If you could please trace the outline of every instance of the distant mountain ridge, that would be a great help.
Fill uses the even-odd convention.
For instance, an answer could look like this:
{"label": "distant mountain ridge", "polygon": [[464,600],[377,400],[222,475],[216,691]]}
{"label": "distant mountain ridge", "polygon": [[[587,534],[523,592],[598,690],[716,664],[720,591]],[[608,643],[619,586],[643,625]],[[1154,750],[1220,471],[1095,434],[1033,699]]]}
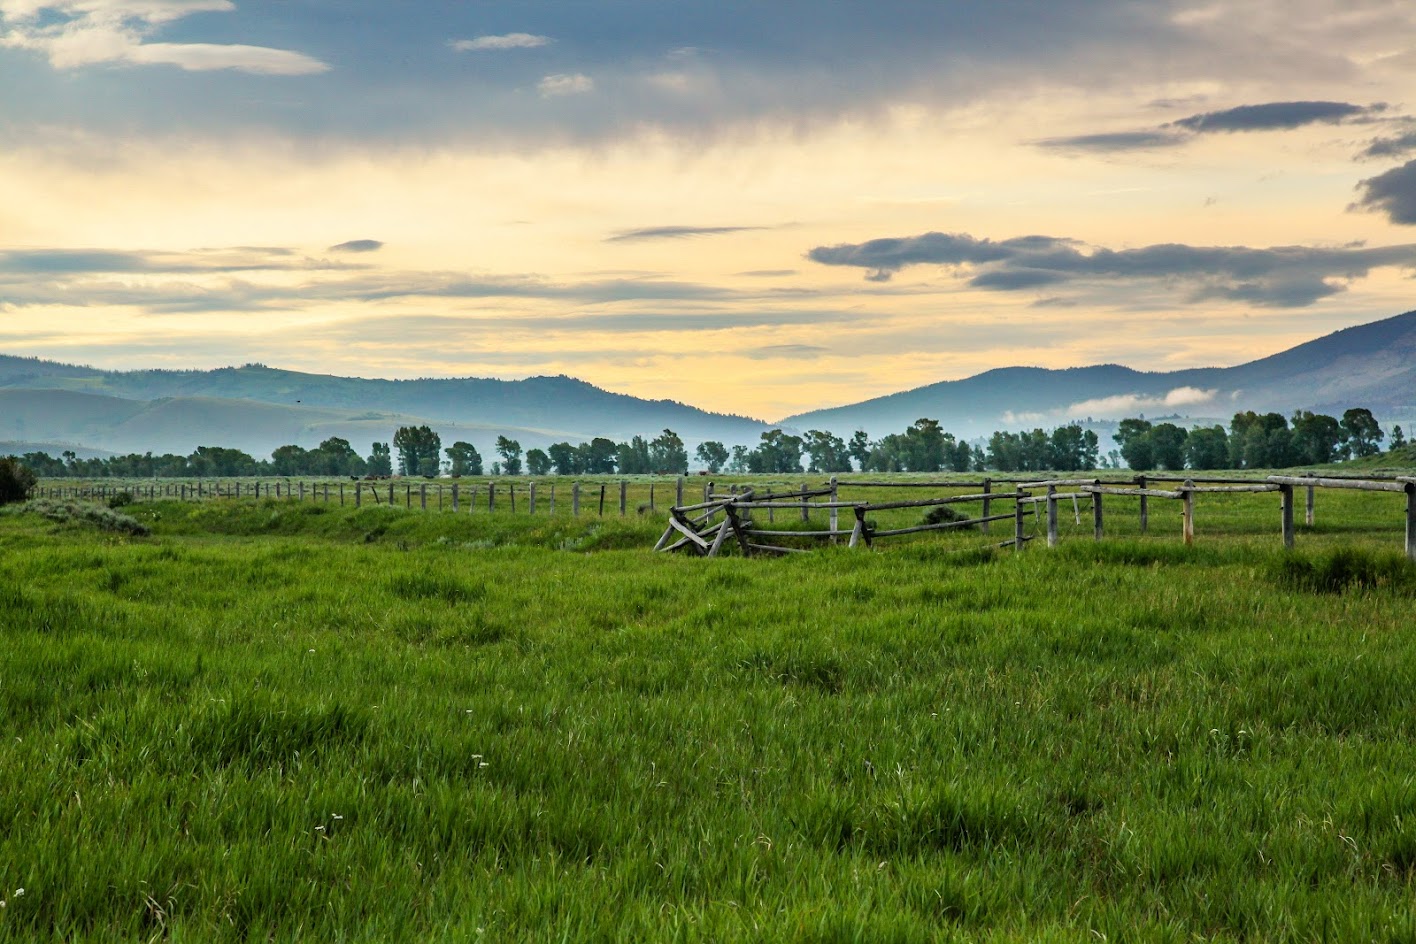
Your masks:
{"label": "distant mountain ridge", "polygon": [[1385,421],[1409,422],[1416,414],[1416,310],[1376,322],[1344,329],[1265,358],[1228,368],[1198,368],[1167,372],[1144,372],[1112,364],[1054,370],[1025,367],[998,368],[961,380],[941,382],[844,406],[785,417],[778,424],[788,428],[829,430],[844,436],[859,428],[875,436],[904,428],[922,416],[938,419],[945,428],[966,436],[984,435],[996,429],[1055,425],[1087,416],[1106,417],[1178,414],[1227,420],[1237,410],[1278,411],[1287,415],[1298,408],[1338,414],[1352,406],[1367,406]]}
{"label": "distant mountain ridge", "polygon": [[750,443],[767,427],[760,420],[708,412],[670,400],[648,400],[610,392],[570,377],[537,377],[516,381],[474,378],[403,380],[374,380],[301,373],[257,365],[202,371],[113,371],[0,355],[0,439],[74,441],[110,451],[188,452],[200,445],[227,445],[261,456],[288,442],[310,447],[333,435],[348,439],[363,453],[373,441],[389,442],[398,425],[433,425],[447,445],[464,438],[488,456],[498,435],[518,439],[524,448],[543,447],[559,439],[577,442],[599,436],[623,441],[637,434],[651,437],[670,427],[692,445],[707,439]]}
{"label": "distant mountain ridge", "polygon": [[1273,355],[1234,367],[1145,372],[1112,363],[1056,370],[1031,367],[1005,367],[839,407],[795,415],[770,425],[751,418],[708,412],[676,401],[643,399],[610,392],[565,375],[513,381],[476,378],[392,380],[339,377],[282,370],[256,364],[202,371],[112,371],[0,354],[0,440],[71,443],[114,452],[190,452],[200,445],[231,446],[260,457],[288,442],[311,448],[332,435],[347,439],[363,454],[373,441],[389,442],[397,426],[427,423],[438,431],[446,446],[459,439],[473,443],[489,460],[498,434],[516,438],[526,449],[602,436],[620,441],[673,428],[693,447],[704,440],[753,445],[766,428],[830,430],[844,437],[861,428],[874,437],[903,429],[920,417],[931,417],[959,436],[978,437],[997,429],[1055,425],[1092,416],[1103,429],[1107,418],[1175,415],[1225,422],[1240,409],[1289,413],[1298,408],[1337,414],[1352,406],[1368,406],[1383,422],[1416,425],[1416,311],[1339,331]]}

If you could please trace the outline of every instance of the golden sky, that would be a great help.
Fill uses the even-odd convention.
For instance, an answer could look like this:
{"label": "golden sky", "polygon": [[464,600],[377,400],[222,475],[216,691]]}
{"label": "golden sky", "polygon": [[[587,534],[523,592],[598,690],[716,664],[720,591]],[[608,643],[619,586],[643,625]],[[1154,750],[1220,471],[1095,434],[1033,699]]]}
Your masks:
{"label": "golden sky", "polygon": [[657,2],[350,5],[348,23],[330,24],[300,0],[278,5],[222,0],[0,0],[0,156],[0,352],[124,369],[212,367],[255,361],[292,369],[372,377],[574,375],[611,390],[770,419],[1014,364],[1061,367],[1108,362],[1155,370],[1241,363],[1331,331],[1412,309],[1416,233],[1416,7],[1407,2],[1088,2],[683,4],[672,16]]}

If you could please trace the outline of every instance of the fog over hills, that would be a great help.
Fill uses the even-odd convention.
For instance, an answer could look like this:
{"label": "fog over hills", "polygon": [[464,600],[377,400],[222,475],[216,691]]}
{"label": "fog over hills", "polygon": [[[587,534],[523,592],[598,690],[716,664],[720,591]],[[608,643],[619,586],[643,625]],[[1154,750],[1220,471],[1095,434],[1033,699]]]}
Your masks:
{"label": "fog over hills", "polygon": [[1370,408],[1384,422],[1409,422],[1416,413],[1416,315],[1416,310],[1377,322],[1345,329],[1262,359],[1227,368],[1203,368],[1164,372],[1142,372],[1115,364],[1057,370],[1023,367],[1000,368],[957,381],[946,381],[845,406],[786,417],[779,422],[785,427],[827,429],[844,436],[860,428],[875,436],[901,429],[923,416],[933,418],[958,435],[979,436],[1001,428],[1053,426],[1078,418],[1115,419],[1139,414],[1203,417],[1225,421],[1239,410],[1291,412],[1300,408],[1337,414],[1354,405]]}
{"label": "fog over hills", "polygon": [[[294,443],[310,448],[332,435],[347,439],[363,454],[373,441],[389,442],[397,426],[427,423],[439,432],[445,445],[464,439],[489,456],[498,434],[518,439],[525,449],[604,436],[617,440],[674,429],[693,447],[704,439],[752,445],[769,425],[750,418],[711,413],[681,403],[616,394],[564,375],[513,381],[474,378],[389,380],[336,377],[253,365],[205,371],[113,371],[0,355],[0,442],[44,443],[51,454],[66,446],[121,452],[189,453],[200,445],[230,446],[263,458],[279,445]],[[1055,370],[1027,367],[1002,368],[840,407],[787,417],[777,425],[791,430],[828,429],[844,437],[861,428],[875,437],[904,428],[920,417],[932,417],[957,435],[974,438],[1002,428],[1047,427],[1089,417],[1101,422],[1134,415],[1178,415],[1224,422],[1238,409],[1340,413],[1351,405],[1371,408],[1384,423],[1410,423],[1416,415],[1416,311],[1340,331],[1265,358],[1233,367],[1146,373],[1114,364]]]}

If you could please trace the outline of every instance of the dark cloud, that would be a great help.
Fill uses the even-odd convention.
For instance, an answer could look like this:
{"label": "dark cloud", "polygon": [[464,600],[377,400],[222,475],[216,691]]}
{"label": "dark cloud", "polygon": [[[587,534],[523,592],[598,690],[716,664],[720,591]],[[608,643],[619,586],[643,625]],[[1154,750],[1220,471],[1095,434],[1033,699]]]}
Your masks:
{"label": "dark cloud", "polygon": [[644,240],[685,238],[710,235],[718,235],[766,229],[760,226],[695,226],[668,225],[635,229],[621,232],[606,238],[605,242],[615,242]]}
{"label": "dark cloud", "polygon": [[236,247],[229,249],[204,249],[187,252],[123,251],[96,249],[43,249],[0,251],[0,273],[41,275],[110,274],[180,274],[315,270],[360,268],[349,264],[295,257],[292,251],[277,247]]}
{"label": "dark cloud", "polygon": [[798,344],[780,344],[747,348],[734,352],[741,356],[755,360],[784,359],[814,359],[829,352],[829,348],[814,345]]}
{"label": "dark cloud", "polygon": [[1375,177],[1361,181],[1358,186],[1363,193],[1354,206],[1361,209],[1385,213],[1392,223],[1407,225],[1416,225],[1416,159]]}
{"label": "dark cloud", "polygon": [[1386,110],[1387,106],[1381,103],[1365,106],[1341,102],[1313,101],[1263,103],[1192,115],[1152,129],[1048,138],[1036,142],[1037,146],[1051,149],[1100,152],[1119,152],[1177,146],[1200,134],[1289,130],[1313,124],[1339,124],[1350,120],[1370,118]]}
{"label": "dark cloud", "polygon": [[1367,117],[1384,111],[1387,105],[1379,103],[1367,107],[1343,102],[1317,101],[1292,101],[1240,106],[1224,110],[1199,114],[1175,121],[1172,125],[1195,133],[1238,132],[1274,130],[1288,130],[1316,123],[1337,124],[1354,118]]}
{"label": "dark cloud", "polygon": [[[1301,307],[1345,289],[1345,281],[1366,276],[1372,269],[1382,267],[1416,268],[1416,244],[1369,248],[1354,246],[1331,248],[1293,246],[1268,248],[1232,247],[1198,247],[1180,244],[1163,244],[1124,250],[1086,246],[1074,240],[1039,235],[996,241],[959,234],[927,233],[919,236],[816,248],[807,255],[821,264],[863,267],[869,280],[884,281],[901,268],[922,263],[966,268],[970,286],[999,291],[1016,291],[1067,283],[1092,282],[1121,283],[1157,282],[1184,288],[1191,302],[1220,298],[1244,301],[1269,307]],[[1407,209],[1416,223],[1416,188],[1406,184]],[[1406,166],[1416,182],[1416,164]]]}
{"label": "dark cloud", "polygon": [[357,239],[348,241],[329,247],[329,252],[364,253],[380,250],[384,245],[382,241],[371,239]]}
{"label": "dark cloud", "polygon": [[1416,150],[1416,129],[1397,135],[1373,139],[1367,148],[1360,153],[1358,157],[1368,159],[1401,157]]}
{"label": "dark cloud", "polygon": [[735,273],[739,276],[758,278],[769,278],[793,276],[799,274],[797,269],[763,269],[761,270],[752,270]]}
{"label": "dark cloud", "polygon": [[1041,147],[1060,150],[1099,151],[1104,152],[1138,150],[1176,146],[1187,141],[1187,136],[1169,131],[1158,129],[1139,131],[1091,134],[1043,139],[1035,143]]}

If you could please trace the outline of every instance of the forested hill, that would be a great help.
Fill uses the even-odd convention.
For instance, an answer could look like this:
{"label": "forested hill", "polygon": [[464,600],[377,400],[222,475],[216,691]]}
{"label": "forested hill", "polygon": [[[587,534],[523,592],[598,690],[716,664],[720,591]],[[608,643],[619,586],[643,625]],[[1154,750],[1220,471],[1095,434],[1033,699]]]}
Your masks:
{"label": "forested hill", "polygon": [[[213,444],[237,446],[259,455],[287,442],[313,446],[328,434],[388,440],[397,424],[427,423],[486,447],[501,433],[520,439],[527,448],[556,440],[603,436],[619,440],[672,428],[687,441],[755,442],[765,425],[745,417],[712,413],[669,400],[649,400],[613,393],[568,376],[538,377],[515,381],[474,378],[399,380],[363,379],[303,373],[253,365],[204,371],[152,370],[117,372],[0,355],[0,396],[7,408],[0,412],[0,438],[65,440],[113,450],[184,449]],[[94,398],[76,403],[79,393]]]}
{"label": "forested hill", "polygon": [[919,417],[931,417],[961,436],[985,435],[995,429],[1051,425],[1088,416],[1116,418],[1141,412],[1151,415],[1173,414],[1226,419],[1238,410],[1277,411],[1286,415],[1299,408],[1340,415],[1348,407],[1363,406],[1387,420],[1405,421],[1416,415],[1416,311],[1342,330],[1259,360],[1227,368],[1205,368],[1166,372],[1143,372],[1112,364],[1059,370],[1023,367],[996,369],[961,380],[946,381],[845,406],[786,417],[779,423],[797,429],[821,428],[845,435],[858,428],[879,435],[906,427]]}

